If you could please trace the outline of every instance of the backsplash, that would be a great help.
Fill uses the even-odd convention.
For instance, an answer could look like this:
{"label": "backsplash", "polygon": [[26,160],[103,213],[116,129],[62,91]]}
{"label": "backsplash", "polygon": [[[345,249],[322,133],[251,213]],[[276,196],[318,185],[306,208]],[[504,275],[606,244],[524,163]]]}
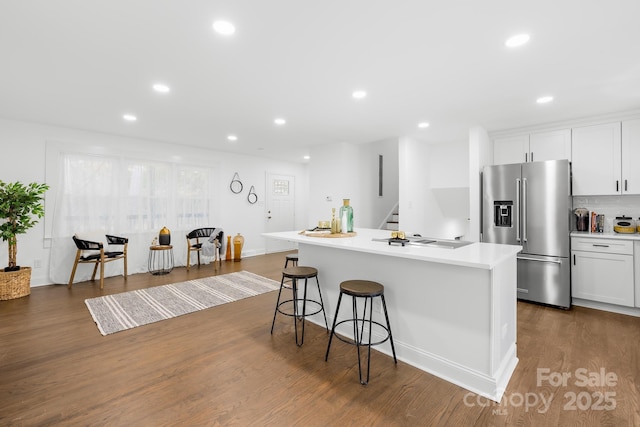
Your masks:
{"label": "backsplash", "polygon": [[[625,216],[630,217],[637,221],[640,216],[640,195],[627,195],[623,196],[573,196],[573,209],[580,208],[585,208],[592,212],[605,215],[605,222],[604,233],[613,233],[613,222],[616,216]],[[576,221],[572,220],[572,230],[576,230]]]}

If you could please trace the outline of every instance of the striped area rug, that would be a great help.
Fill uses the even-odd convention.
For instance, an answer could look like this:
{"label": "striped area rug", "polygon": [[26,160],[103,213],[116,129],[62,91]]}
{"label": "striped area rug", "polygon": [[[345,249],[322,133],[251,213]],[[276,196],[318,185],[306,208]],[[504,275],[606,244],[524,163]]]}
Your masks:
{"label": "striped area rug", "polygon": [[224,304],[278,289],[281,283],[246,271],[232,273],[199,279],[89,299],[84,300],[102,336],[163,320]]}

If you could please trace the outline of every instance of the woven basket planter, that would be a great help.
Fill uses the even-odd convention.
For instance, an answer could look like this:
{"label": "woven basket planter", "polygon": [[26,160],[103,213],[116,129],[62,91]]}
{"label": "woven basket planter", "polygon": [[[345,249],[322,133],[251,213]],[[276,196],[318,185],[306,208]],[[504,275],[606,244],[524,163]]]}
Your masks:
{"label": "woven basket planter", "polygon": [[8,300],[22,297],[30,294],[30,289],[31,267],[22,267],[20,270],[9,272],[0,271],[0,300]]}

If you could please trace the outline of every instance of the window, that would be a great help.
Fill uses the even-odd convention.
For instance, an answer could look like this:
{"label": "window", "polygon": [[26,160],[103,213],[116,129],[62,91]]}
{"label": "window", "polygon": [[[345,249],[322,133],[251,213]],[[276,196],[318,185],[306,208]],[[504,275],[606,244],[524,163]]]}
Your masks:
{"label": "window", "polygon": [[285,196],[289,195],[289,181],[287,180],[280,180],[277,179],[273,180],[273,193],[271,194],[276,195]]}
{"label": "window", "polygon": [[210,168],[139,159],[129,159],[89,154],[63,153],[61,157],[61,168],[60,179],[57,186],[56,215],[54,222],[55,234],[59,236],[69,236],[84,230],[104,230],[121,233],[143,233],[158,230],[164,226],[185,230],[213,224],[211,209],[215,198],[214,183],[214,170]]}

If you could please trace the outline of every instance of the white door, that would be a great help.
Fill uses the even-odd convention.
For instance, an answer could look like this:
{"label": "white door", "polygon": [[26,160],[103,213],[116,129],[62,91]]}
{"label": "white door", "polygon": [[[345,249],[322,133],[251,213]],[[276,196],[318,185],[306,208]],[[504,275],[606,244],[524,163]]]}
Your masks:
{"label": "white door", "polygon": [[[267,172],[266,207],[266,231],[270,232],[291,231],[295,230],[295,182],[293,176],[276,174]],[[296,245],[290,242],[273,239],[266,239],[266,253],[278,252],[295,249]]]}

